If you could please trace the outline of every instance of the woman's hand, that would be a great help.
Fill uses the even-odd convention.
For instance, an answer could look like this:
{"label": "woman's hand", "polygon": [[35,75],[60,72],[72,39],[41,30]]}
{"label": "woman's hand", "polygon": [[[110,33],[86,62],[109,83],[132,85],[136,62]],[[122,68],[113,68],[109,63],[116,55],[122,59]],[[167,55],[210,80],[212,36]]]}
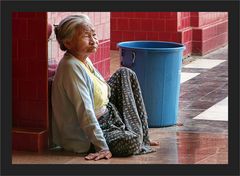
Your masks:
{"label": "woman's hand", "polygon": [[112,153],[108,150],[102,150],[100,151],[95,153],[91,153],[86,156],[85,157],[86,160],[95,160],[96,161],[102,159],[110,159],[112,157]]}
{"label": "woman's hand", "polygon": [[151,141],[150,139],[150,146],[159,146],[160,144],[160,143],[156,141]]}

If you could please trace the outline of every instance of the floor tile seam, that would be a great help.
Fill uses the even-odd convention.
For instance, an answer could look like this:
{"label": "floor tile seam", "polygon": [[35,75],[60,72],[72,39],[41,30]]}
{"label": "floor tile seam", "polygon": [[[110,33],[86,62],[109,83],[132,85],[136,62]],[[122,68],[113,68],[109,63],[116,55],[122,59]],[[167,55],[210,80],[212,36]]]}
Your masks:
{"label": "floor tile seam", "polygon": [[[216,155],[216,153],[211,155],[210,155],[203,159],[202,159],[195,163],[195,164],[199,164],[204,161],[208,161],[206,160],[214,156],[215,155]],[[213,164],[215,164],[214,162]]]}
{"label": "floor tile seam", "polygon": [[[196,70],[203,71],[207,70],[211,70],[215,71],[216,69],[220,69],[217,67],[224,67],[224,66],[227,67],[227,65],[225,66],[225,65],[227,61],[228,60],[221,60],[223,62],[219,63],[218,64],[208,68],[205,66],[201,66],[201,64],[199,63],[192,63],[192,64],[196,64],[192,66],[191,64],[191,63],[183,66],[183,68],[182,66],[183,70],[188,69],[192,71]],[[199,60],[195,60],[199,62],[205,62],[203,61],[207,62],[204,60],[207,60],[207,59],[197,59]],[[208,63],[204,63],[205,65]],[[219,60],[215,60],[218,61],[219,61]],[[209,60],[210,60],[209,58],[208,61]]]}
{"label": "floor tile seam", "polygon": [[[192,78],[182,83],[182,84],[187,83],[189,84],[190,85],[193,83],[188,83],[190,81],[194,79],[197,80],[203,79],[205,78],[201,75],[204,73],[207,73],[205,72],[200,72],[202,73],[198,72],[193,72],[195,73],[199,73],[199,74]],[[197,83],[199,84],[204,83],[203,80],[201,83]],[[193,73],[191,72],[183,72],[186,73]],[[195,84],[194,83],[194,85],[195,85]]]}
{"label": "floor tile seam", "polygon": [[226,132],[221,131],[217,132],[219,131],[213,129],[213,131],[208,131],[204,130],[206,131],[204,132],[199,130],[197,131],[196,129],[190,130],[189,129],[191,128],[186,128],[188,129],[179,129],[178,132],[191,132],[193,134],[199,134],[201,131],[201,133],[203,136],[205,132],[205,134],[205,135],[214,134],[212,133],[216,134],[213,136],[222,135],[223,135],[225,138],[227,134],[228,136],[228,133]]}
{"label": "floor tile seam", "polygon": [[[206,97],[207,96],[215,91],[219,90],[223,90],[221,89],[218,87],[219,88],[215,88],[215,89],[211,91],[207,94],[201,97],[202,98]],[[223,86],[222,85],[222,87],[223,87]]]}
{"label": "floor tile seam", "polygon": [[197,100],[198,103],[205,103],[203,102],[207,103],[206,102],[210,104],[208,106],[210,107],[204,108],[200,108],[198,109],[190,107],[195,103],[197,102],[195,101],[189,102],[190,103],[186,105],[184,109],[183,107],[182,109],[189,110],[206,110],[210,108],[223,100],[229,96],[227,94],[227,96],[218,101],[204,100],[203,101],[201,96],[201,98]]}
{"label": "floor tile seam", "polygon": [[198,68],[190,67],[192,68],[184,67],[183,68],[184,70],[187,69],[186,71],[189,70],[193,71],[196,70],[197,72],[197,69],[200,73],[201,71],[200,75],[204,73],[211,72],[211,71],[214,72],[215,71],[216,73],[215,68],[216,70],[218,66],[219,68],[222,64],[226,64],[224,63],[229,61],[226,60],[225,61],[211,68]]}
{"label": "floor tile seam", "polygon": [[192,68],[190,69],[184,68],[183,70],[182,68],[181,74],[182,72],[185,73],[202,73],[207,71],[208,69],[201,70],[197,68],[196,69]]}
{"label": "floor tile seam", "polygon": [[64,163],[65,164],[72,164],[73,161],[77,159],[76,158],[82,157],[83,159],[83,156],[77,156]]}
{"label": "floor tile seam", "polygon": [[[210,76],[212,74],[213,75],[217,73],[219,71],[214,71],[211,69],[206,69],[205,71],[200,73],[200,74],[195,77],[199,77],[204,78],[208,77],[209,73],[211,73]],[[190,72],[186,72],[185,70],[185,73],[192,73]],[[219,76],[217,76],[217,78],[222,78]],[[214,78],[216,78],[215,76]]]}
{"label": "floor tile seam", "polygon": [[219,76],[217,72],[217,71],[208,70],[205,72],[201,72],[198,76],[199,78],[204,79],[210,81],[215,81],[219,79],[219,80],[222,79],[229,77],[226,75],[225,77],[225,74],[223,78],[223,76]]}
{"label": "floor tile seam", "polygon": [[206,111],[203,111],[203,112],[192,118],[191,120],[198,121],[198,122],[202,121],[207,122],[207,121],[217,123],[218,122],[222,122],[222,123],[226,122],[226,123],[229,121],[217,120],[212,120],[204,119],[200,119],[196,118],[196,117]]}
{"label": "floor tile seam", "polygon": [[[222,135],[220,136],[222,137],[218,137],[221,139],[225,137],[228,137],[228,134],[224,134],[213,132],[194,132],[190,131],[192,132],[182,131],[179,133],[186,134],[196,134],[197,133],[201,135],[201,134],[204,135],[210,134],[216,136]],[[167,132],[162,132],[165,133],[177,133],[180,131],[169,131]],[[214,138],[216,137],[211,137]]]}
{"label": "floor tile seam", "polygon": [[[207,99],[203,99],[203,96],[201,97],[198,99],[197,98],[198,103],[206,103],[213,104],[213,105],[217,103],[218,103],[218,101],[210,100],[214,98],[218,99],[215,97],[208,97],[208,99],[206,98]],[[193,103],[197,104],[197,102],[196,101],[192,101],[192,105]],[[227,94],[225,98],[229,96]]]}
{"label": "floor tile seam", "polygon": [[224,50],[228,50],[229,49],[227,48],[223,48],[225,47],[221,48],[220,48],[214,51],[203,56],[194,56],[194,55],[190,57],[196,57],[196,59],[201,58],[216,58],[216,56],[220,55],[218,56],[227,55],[228,54],[228,51],[227,52]]}
{"label": "floor tile seam", "polygon": [[[210,60],[223,61],[217,65],[219,65],[225,62],[225,61],[229,61],[227,59],[223,59],[215,58],[214,56],[214,58],[208,56],[201,58],[198,59],[209,60]],[[213,68],[214,68],[214,67],[213,66]]]}
{"label": "floor tile seam", "polygon": [[[222,90],[226,90],[224,89],[222,89],[222,88],[226,86],[226,84],[222,85],[218,88],[220,89],[221,87],[221,91]],[[228,81],[225,82],[228,83]],[[228,91],[228,88],[227,89]]]}
{"label": "floor tile seam", "polygon": [[[201,79],[206,79],[210,81],[214,81],[220,79],[228,78],[227,71],[228,71],[227,69],[223,69],[221,70],[220,76],[219,73],[220,71],[215,71],[210,69],[208,70],[204,71],[206,72],[201,72],[200,75],[201,75]],[[224,74],[223,71],[223,70],[224,70]]]}
{"label": "floor tile seam", "polygon": [[[207,109],[202,109],[190,108],[188,109],[188,107],[186,108],[182,108],[182,110],[192,110],[196,111],[194,110],[199,110],[201,114],[204,110],[205,110]],[[190,106],[190,105],[189,104],[189,106]]]}
{"label": "floor tile seam", "polygon": [[209,87],[213,89],[208,91],[210,92],[208,93],[213,93],[215,91],[225,91],[229,89],[223,89],[224,86],[225,88],[225,84],[223,85],[218,86],[220,87],[213,87],[215,86]]}
{"label": "floor tile seam", "polygon": [[[202,96],[199,100],[204,101],[204,98],[208,99],[206,97],[211,93],[215,92],[213,91],[211,92],[210,92],[206,95]],[[224,97],[215,103],[216,104],[221,101],[225,98],[229,97],[228,96],[228,95],[227,93]],[[214,98],[218,99],[215,97],[214,97]],[[223,95],[222,93],[221,96]],[[211,98],[212,98],[212,97],[211,96]]]}
{"label": "floor tile seam", "polygon": [[180,129],[177,131],[184,132],[190,132],[196,134],[200,134],[198,133],[203,134],[214,134],[215,136],[218,135],[224,135],[226,138],[228,135],[228,131],[224,132],[224,131],[219,132],[213,131],[214,132],[210,131],[204,131],[206,132],[202,131],[198,132],[200,131],[191,131],[193,130],[189,131],[189,128],[186,129],[182,128],[184,129]]}

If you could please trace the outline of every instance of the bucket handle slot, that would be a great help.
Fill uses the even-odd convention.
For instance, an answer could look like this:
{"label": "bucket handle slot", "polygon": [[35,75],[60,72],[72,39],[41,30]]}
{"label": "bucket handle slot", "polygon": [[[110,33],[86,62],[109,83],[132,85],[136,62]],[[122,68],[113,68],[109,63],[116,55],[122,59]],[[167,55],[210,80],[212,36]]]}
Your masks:
{"label": "bucket handle slot", "polygon": [[[132,50],[131,57],[132,62],[128,64],[127,64],[122,61],[121,60],[121,65],[129,68],[133,67],[133,66],[135,62],[136,57],[136,53],[137,52],[133,51]],[[121,52],[122,58],[124,55],[124,50],[122,50],[122,54]]]}

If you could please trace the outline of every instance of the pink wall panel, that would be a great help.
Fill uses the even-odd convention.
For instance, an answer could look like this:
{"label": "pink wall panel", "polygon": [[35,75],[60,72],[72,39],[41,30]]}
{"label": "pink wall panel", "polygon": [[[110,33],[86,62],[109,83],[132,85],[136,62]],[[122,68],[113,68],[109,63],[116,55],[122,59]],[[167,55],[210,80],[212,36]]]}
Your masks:
{"label": "pink wall panel", "polygon": [[212,23],[220,21],[224,19],[227,19],[228,17],[228,13],[226,12],[199,12],[199,27],[206,25],[208,25]]}

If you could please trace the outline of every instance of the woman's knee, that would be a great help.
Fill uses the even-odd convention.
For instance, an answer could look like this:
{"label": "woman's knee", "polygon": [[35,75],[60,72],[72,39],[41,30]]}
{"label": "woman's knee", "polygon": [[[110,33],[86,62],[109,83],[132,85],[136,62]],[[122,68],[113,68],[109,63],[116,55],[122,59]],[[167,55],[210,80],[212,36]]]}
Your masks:
{"label": "woman's knee", "polygon": [[127,73],[131,75],[132,73],[132,75],[136,75],[134,71],[129,68],[125,67],[121,67],[115,72],[119,72],[121,74],[126,74]]}
{"label": "woman's knee", "polygon": [[110,149],[113,155],[116,156],[128,156],[133,155],[139,152],[140,147],[141,145],[139,141],[138,139],[137,141],[137,138],[130,139],[126,138],[122,139],[120,140],[122,141],[118,141],[116,145],[116,143],[111,146],[110,145]]}
{"label": "woman's knee", "polygon": [[134,141],[134,139],[128,146],[127,144],[127,149],[130,155],[133,155],[139,152],[140,146],[141,145],[139,141],[137,140]]}
{"label": "woman's knee", "polygon": [[135,73],[132,69],[125,67],[120,67],[117,71],[124,73],[130,73],[135,74]]}

